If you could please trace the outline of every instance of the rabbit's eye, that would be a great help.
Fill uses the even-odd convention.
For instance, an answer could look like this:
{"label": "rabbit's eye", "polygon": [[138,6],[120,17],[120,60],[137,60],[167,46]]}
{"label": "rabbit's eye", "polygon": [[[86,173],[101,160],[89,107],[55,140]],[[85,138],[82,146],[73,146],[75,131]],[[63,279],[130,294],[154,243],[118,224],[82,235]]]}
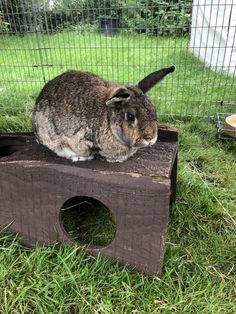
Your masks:
{"label": "rabbit's eye", "polygon": [[134,122],[135,120],[135,116],[131,113],[127,112],[125,115],[125,118],[130,122]]}

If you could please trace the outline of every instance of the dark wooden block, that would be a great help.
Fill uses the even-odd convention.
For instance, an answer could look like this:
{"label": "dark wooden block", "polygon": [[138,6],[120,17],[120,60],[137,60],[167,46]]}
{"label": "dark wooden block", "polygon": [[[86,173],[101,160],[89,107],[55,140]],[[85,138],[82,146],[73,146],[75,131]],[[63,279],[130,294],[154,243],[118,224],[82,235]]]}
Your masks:
{"label": "dark wooden block", "polygon": [[73,243],[62,226],[59,218],[60,209],[66,200],[75,196],[86,196],[95,198],[105,204],[112,212],[116,221],[116,237],[107,247],[99,247],[89,246],[88,251],[94,255],[100,255],[117,260],[147,275],[160,275],[162,270],[164,246],[168,221],[170,202],[175,200],[177,159],[177,148],[178,134],[176,130],[162,125],[159,131],[159,141],[152,147],[139,150],[137,154],[125,162],[113,164],[100,160],[73,163],[57,156],[38,145],[31,133],[0,134],[0,225],[8,226],[10,232],[19,233],[22,243],[31,246],[37,244],[48,244],[55,240],[60,242]]}

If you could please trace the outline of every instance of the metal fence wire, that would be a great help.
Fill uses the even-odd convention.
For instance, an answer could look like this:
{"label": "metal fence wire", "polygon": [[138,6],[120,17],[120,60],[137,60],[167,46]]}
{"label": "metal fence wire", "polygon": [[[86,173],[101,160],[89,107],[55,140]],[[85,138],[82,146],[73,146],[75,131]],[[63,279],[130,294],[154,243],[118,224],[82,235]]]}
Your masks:
{"label": "metal fence wire", "polygon": [[47,81],[66,70],[73,69],[94,72],[105,79],[118,81],[122,83],[134,83],[151,72],[166,66],[176,65],[176,72],[170,75],[148,93],[156,106],[160,116],[171,115],[212,117],[217,112],[223,113],[236,111],[236,84],[235,80],[236,66],[236,0],[174,0],[170,1],[148,0],[116,0],[11,0],[0,0],[0,115],[13,115],[20,110],[31,108],[40,90]]}

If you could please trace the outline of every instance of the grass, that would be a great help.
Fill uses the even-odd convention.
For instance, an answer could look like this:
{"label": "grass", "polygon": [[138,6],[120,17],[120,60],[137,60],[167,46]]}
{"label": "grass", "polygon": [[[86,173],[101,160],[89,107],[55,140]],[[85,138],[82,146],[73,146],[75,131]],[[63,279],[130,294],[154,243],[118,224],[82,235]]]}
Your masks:
{"label": "grass", "polygon": [[110,244],[115,237],[116,227],[115,221],[113,216],[109,209],[104,206],[101,202],[95,199],[87,197],[79,196],[78,197],[74,197],[68,200],[63,205],[61,211],[61,221],[64,228],[69,235],[73,240],[79,241],[80,244],[89,245],[87,244],[102,246],[106,246]]}
{"label": "grass", "polygon": [[215,72],[204,66],[189,50],[189,39],[183,38],[147,37],[143,35],[122,34],[112,37],[107,37],[95,32],[65,32],[48,35],[41,34],[38,38],[34,33],[23,37],[0,35],[0,69],[1,73],[0,92],[0,113],[7,114],[13,114],[25,108],[26,104],[33,103],[44,83],[44,79],[48,80],[68,69],[77,69],[94,72],[106,79],[129,83],[134,83],[151,72],[162,67],[175,64],[177,68],[176,73],[172,74],[150,92],[149,94],[157,105],[159,112],[164,114],[213,115],[218,104],[223,100],[225,103],[235,101],[236,93],[234,78],[227,75],[223,72]]}
{"label": "grass", "polygon": [[[169,118],[168,122],[180,130],[177,201],[171,209],[165,252],[163,276],[149,278],[127,268],[101,258],[96,258],[86,255],[83,247],[72,246],[72,247],[54,245],[29,249],[21,246],[16,238],[1,231],[0,236],[0,314],[32,313],[69,313],[106,313],[141,313],[188,314],[192,313],[211,314],[236,314],[236,235],[235,231],[236,225],[236,162],[235,158],[236,148],[236,141],[217,141],[216,130],[209,120],[184,118],[180,120]],[[31,130],[30,116],[33,103],[31,99],[21,104],[19,99],[11,104],[12,111],[0,117],[0,131],[24,131]],[[9,48],[16,40],[19,47],[27,46],[29,38],[9,38],[4,39]],[[25,85],[25,92],[31,91],[34,98],[41,83],[34,86]],[[18,91],[24,86],[19,82],[14,85],[5,85]],[[173,83],[177,78],[169,78],[168,85]],[[188,98],[187,94],[183,93],[183,99],[187,102]],[[189,62],[198,62],[189,55]],[[158,39],[159,43],[166,43],[166,39]],[[37,75],[32,71],[32,79],[37,79]],[[118,76],[124,72],[117,73],[113,68],[113,74]],[[207,75],[220,78],[212,72]],[[194,94],[194,86],[189,83],[193,90],[189,92]],[[174,54],[169,57],[172,64]],[[148,43],[155,39],[146,39]],[[125,71],[125,80],[129,80]],[[164,54],[165,62],[169,60]],[[105,75],[108,67],[104,67]],[[127,45],[129,39],[124,39]],[[97,68],[92,64],[91,69]],[[165,89],[162,85],[163,96]],[[61,35],[54,35],[56,39]],[[195,73],[197,78],[201,74]],[[112,73],[110,66],[108,72]]]}
{"label": "grass", "polygon": [[[172,120],[170,124],[178,126],[180,133],[180,142],[177,202],[171,209],[165,253],[164,271],[161,278],[149,278],[104,259],[87,256],[83,248],[61,246],[38,247],[30,250],[23,247],[11,236],[2,233],[0,237],[0,313],[104,313],[176,313],[231,314],[236,312],[235,300],[236,296],[236,235],[235,231],[236,225],[235,193],[236,187],[236,164],[235,157],[236,145],[235,141],[221,142],[217,141],[214,128],[206,121],[184,121]],[[17,131],[22,129],[9,126],[8,130]]]}

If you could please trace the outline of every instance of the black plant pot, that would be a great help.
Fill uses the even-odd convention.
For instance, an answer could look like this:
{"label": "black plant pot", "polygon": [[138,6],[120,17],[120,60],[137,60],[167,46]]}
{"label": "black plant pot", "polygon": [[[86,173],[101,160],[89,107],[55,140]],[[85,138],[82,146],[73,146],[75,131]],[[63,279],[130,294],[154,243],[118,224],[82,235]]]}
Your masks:
{"label": "black plant pot", "polygon": [[118,18],[114,17],[104,16],[99,18],[100,24],[100,29],[101,33],[103,33],[108,36],[111,36],[118,32]]}

